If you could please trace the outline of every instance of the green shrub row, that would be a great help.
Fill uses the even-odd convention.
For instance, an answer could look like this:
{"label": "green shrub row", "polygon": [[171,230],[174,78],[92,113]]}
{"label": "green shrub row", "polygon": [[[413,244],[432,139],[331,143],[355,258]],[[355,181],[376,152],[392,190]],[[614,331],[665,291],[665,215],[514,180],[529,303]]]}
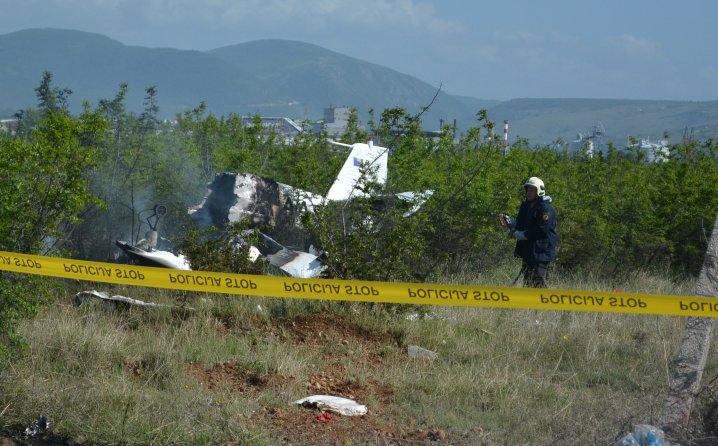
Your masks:
{"label": "green shrub row", "polygon": [[[610,148],[604,152],[567,154],[547,146],[531,148],[525,139],[506,147],[494,137],[494,124],[483,110],[477,114],[476,126],[457,136],[449,126],[438,139],[422,134],[420,116],[411,116],[401,109],[387,109],[376,119],[373,111],[364,131],[354,112],[341,142],[363,142],[370,135],[390,152],[388,184],[381,186],[367,180],[360,186],[382,197],[326,206],[315,214],[302,216],[302,224],[316,248],[327,251],[328,276],[377,280],[427,280],[468,268],[483,271],[512,255],[513,243],[497,225],[496,212],[515,213],[523,196],[522,184],[530,175],[543,178],[558,214],[559,242],[557,268],[572,270],[588,268],[611,277],[638,269],[667,268],[676,275],[695,276],[700,269],[718,205],[714,189],[718,181],[717,144],[712,140],[675,143],[666,161],[649,162],[645,153]],[[290,141],[263,127],[258,115],[248,125],[237,115],[217,117],[207,113],[204,103],[169,122],[159,121],[155,87],[147,88],[143,114],[137,115],[125,111],[126,84],[120,85],[116,98],[100,101],[95,108],[86,102],[83,112],[74,117],[65,107],[70,90],[53,87],[51,73],[45,73],[37,92],[38,108],[21,111],[17,134],[0,134],[0,250],[34,253],[58,252],[91,260],[114,260],[116,238],[134,242],[144,236],[144,220],[155,203],[163,203],[169,210],[161,228],[163,237],[178,240],[193,229],[186,210],[200,201],[208,183],[218,172],[251,172],[321,194],[327,191],[347,154],[328,143],[326,134],[303,133]],[[34,292],[38,282],[0,274],[0,329],[7,338],[18,318],[32,315],[43,294]],[[410,218],[401,217],[406,207],[386,193],[433,190],[433,196]],[[226,244],[214,243],[217,250]]]}

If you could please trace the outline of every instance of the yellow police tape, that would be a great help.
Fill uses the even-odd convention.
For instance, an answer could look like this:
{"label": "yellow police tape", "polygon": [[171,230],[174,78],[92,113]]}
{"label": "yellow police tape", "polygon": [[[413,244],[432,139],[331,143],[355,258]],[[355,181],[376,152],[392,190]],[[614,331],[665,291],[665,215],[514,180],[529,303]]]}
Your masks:
{"label": "yellow police tape", "polygon": [[0,251],[0,270],[88,281],[203,292],[276,297],[347,301],[498,308],[582,311],[711,317],[718,317],[718,298],[618,292],[474,286],[415,283],[356,281],[325,279],[300,279],[296,278],[178,270],[86,261],[12,253]]}

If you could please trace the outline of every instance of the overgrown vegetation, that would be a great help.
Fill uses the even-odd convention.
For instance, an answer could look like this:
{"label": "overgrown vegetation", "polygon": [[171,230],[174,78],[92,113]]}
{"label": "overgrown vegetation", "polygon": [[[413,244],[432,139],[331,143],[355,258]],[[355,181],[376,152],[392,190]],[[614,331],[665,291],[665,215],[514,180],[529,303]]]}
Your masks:
{"label": "overgrown vegetation", "polygon": [[[386,370],[352,369],[352,379],[387,382],[397,395],[389,412],[402,422],[432,416],[437,426],[470,430],[473,420],[501,436],[500,444],[519,444],[527,434],[509,414],[538,409],[547,401],[559,401],[554,418],[546,414],[538,418],[552,429],[535,437],[535,444],[549,444],[548,438],[564,438],[557,444],[570,444],[566,412],[596,397],[591,388],[605,389],[601,408],[622,397],[625,408],[590,436],[592,444],[636,413],[654,417],[680,324],[673,319],[608,316],[437,310],[438,318],[411,325],[387,307],[246,299],[211,296],[208,304],[190,303],[197,311],[104,315],[67,306],[75,285],[0,272],[0,357],[18,353],[3,373],[0,407],[13,407],[5,416],[15,424],[39,409],[58,413],[60,433],[87,432],[96,442],[125,443],[209,442],[222,438],[261,443],[272,435],[241,427],[261,408],[278,407],[290,396],[303,393],[297,383],[249,402],[237,396],[222,410],[209,413],[203,402],[214,395],[193,382],[186,365],[200,360],[207,366],[235,358],[262,377],[270,370],[284,377],[310,375],[316,356],[305,356],[282,344],[253,350],[269,334],[292,340],[278,324],[297,314],[328,312],[389,336],[401,348],[409,340],[440,350],[444,359],[433,365],[410,365],[390,343],[370,352],[386,360]],[[511,255],[514,246],[494,221],[496,212],[518,209],[524,179],[536,175],[544,180],[559,217],[559,250],[552,284],[570,287],[626,288],[637,274],[659,274],[680,285],[668,292],[679,294],[698,273],[718,205],[712,186],[718,183],[718,144],[712,140],[675,143],[666,162],[647,162],[643,153],[610,150],[595,155],[558,153],[549,147],[532,147],[523,139],[508,149],[491,137],[494,125],[484,111],[478,113],[475,127],[455,138],[449,126],[440,138],[425,138],[419,117],[389,108],[362,131],[355,116],[341,141],[352,143],[371,135],[390,151],[388,184],[380,186],[367,177],[359,187],[377,194],[434,190],[420,211],[405,219],[400,202],[368,199],[324,206],[319,212],[301,217],[307,242],[329,253],[326,275],[346,279],[510,284],[518,267]],[[137,117],[124,110],[127,85],[121,84],[116,96],[73,116],[65,109],[69,91],[54,86],[47,72],[37,90],[38,107],[18,114],[20,121],[16,135],[0,134],[0,251],[69,255],[92,260],[113,260],[115,239],[135,242],[145,234],[141,214],[158,202],[167,206],[162,235],[181,243],[196,268],[261,274],[266,265],[248,262],[246,252],[252,227],[232,226],[208,234],[195,231],[185,209],[201,200],[207,182],[219,171],[252,172],[319,193],[325,193],[346,155],[329,145],[326,134],[303,134],[288,142],[262,126],[258,116],[247,126],[239,116],[207,116],[203,104],[169,122],[159,122],[155,88],[146,88],[145,111]],[[36,314],[43,302],[54,302],[60,314],[47,311],[40,320],[18,325]],[[502,372],[524,362],[537,366],[509,376]],[[72,412],[79,405],[94,416],[84,424]],[[36,386],[50,375],[58,377],[43,394]],[[169,409],[178,421],[144,415]],[[231,336],[215,334],[219,322],[230,328]],[[645,410],[640,412],[641,394],[652,398]],[[579,279],[590,271],[594,281],[585,286]],[[587,410],[581,415],[595,425],[595,413]],[[53,344],[42,350],[41,339],[52,339]],[[101,382],[101,389],[89,389],[87,382]],[[521,397],[535,399],[536,404],[523,404]],[[659,291],[653,285],[635,291]],[[437,407],[431,414],[420,407]]]}
{"label": "overgrown vegetation", "polygon": [[[302,445],[446,444],[459,445],[573,445],[578,442],[608,445],[638,423],[656,423],[665,397],[673,357],[684,327],[681,318],[611,314],[428,307],[429,314],[422,319],[399,317],[365,305],[282,299],[194,295],[189,302],[192,311],[176,309],[102,311],[99,304],[77,307],[72,304],[73,292],[94,287],[91,283],[69,286],[35,319],[22,324],[20,333],[26,338],[26,353],[0,372],[0,404],[2,425],[22,429],[40,413],[50,418],[54,435],[98,444],[222,444],[276,445],[285,442]],[[309,395],[327,393],[347,397],[369,406],[370,416],[342,419],[328,426],[318,421],[313,411],[290,407],[289,403]],[[677,283],[644,273],[619,284],[627,290],[663,293],[690,294],[693,282]],[[117,286],[112,292],[158,303],[177,305],[176,292]],[[601,277],[554,277],[556,285],[569,288],[604,289]],[[467,271],[465,276],[489,284],[504,283],[516,265],[508,265],[486,276]],[[409,358],[407,345],[419,345],[438,353],[438,359],[431,361]],[[708,383],[718,372],[713,358],[705,372]],[[431,433],[444,432],[446,441],[429,442]],[[715,390],[708,387],[702,399],[708,403]]]}
{"label": "overgrown vegetation", "polygon": [[[80,214],[87,205],[99,203],[90,191],[86,173],[96,165],[94,140],[104,131],[105,123],[98,115],[87,110],[79,117],[71,117],[64,107],[64,98],[67,92],[50,86],[51,77],[47,72],[38,88],[39,109],[33,114],[40,119],[32,128],[28,128],[22,137],[12,138],[0,134],[0,243],[0,250],[25,253],[49,253],[62,249],[64,238],[71,234],[74,227],[81,219]],[[49,287],[46,280],[24,277],[0,271],[0,358],[6,353],[7,345],[16,345],[15,328],[20,319],[33,316],[41,303],[47,300]]]}

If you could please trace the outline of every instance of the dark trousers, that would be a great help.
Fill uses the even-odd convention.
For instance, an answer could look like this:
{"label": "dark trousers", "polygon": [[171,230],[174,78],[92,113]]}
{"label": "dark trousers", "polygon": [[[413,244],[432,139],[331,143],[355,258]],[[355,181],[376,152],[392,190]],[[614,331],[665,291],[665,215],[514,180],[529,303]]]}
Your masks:
{"label": "dark trousers", "polygon": [[522,268],[524,280],[523,279],[524,286],[534,288],[546,288],[545,276],[549,263],[547,262],[536,262],[534,263],[524,262]]}

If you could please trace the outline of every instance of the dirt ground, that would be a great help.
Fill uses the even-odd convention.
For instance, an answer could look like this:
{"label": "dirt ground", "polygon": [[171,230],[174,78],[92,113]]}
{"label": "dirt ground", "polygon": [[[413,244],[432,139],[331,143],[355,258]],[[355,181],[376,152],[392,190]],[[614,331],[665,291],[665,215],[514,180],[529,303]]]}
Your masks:
{"label": "dirt ground", "polygon": [[[370,369],[379,369],[382,364],[381,355],[372,352],[380,351],[382,346],[391,345],[399,347],[389,334],[372,332],[349,321],[340,319],[335,315],[306,315],[285,322],[282,327],[288,336],[281,341],[296,344],[298,348],[321,350],[326,367],[310,376],[306,384],[306,395],[328,395],[348,398],[363,404],[368,401],[375,402],[368,414],[363,416],[347,416],[311,409],[287,407],[266,407],[252,418],[253,423],[275,433],[284,445],[334,445],[357,444],[380,445],[489,445],[489,441],[482,441],[483,433],[479,426],[471,432],[457,434],[446,432],[427,424],[414,421],[402,426],[385,415],[391,406],[394,389],[371,379],[361,383],[350,379],[344,366],[338,364],[346,349],[338,348],[334,351],[326,348],[327,342],[356,346],[362,351],[362,359]],[[192,374],[208,389],[229,389],[242,392],[253,391],[261,392],[265,387],[278,389],[297,378],[284,376],[269,372],[259,377],[255,371],[243,370],[236,362],[229,362],[207,369],[201,364],[192,364]]]}
{"label": "dirt ground", "polygon": [[[335,314],[311,314],[264,326],[262,335],[270,342],[278,342],[320,355],[322,364],[327,364],[308,377],[284,376],[271,370],[251,368],[234,361],[208,366],[201,363],[187,364],[188,371],[201,386],[216,393],[218,406],[224,394],[235,392],[259,397],[266,390],[280,391],[289,385],[296,387],[300,378],[307,392],[301,396],[326,395],[348,398],[369,406],[369,412],[362,416],[345,416],[316,409],[285,406],[267,406],[253,414],[248,421],[252,425],[273,433],[284,445],[298,446],[369,445],[387,446],[392,445],[470,445],[493,446],[490,436],[479,425],[468,431],[442,430],[430,420],[412,420],[402,422],[392,417],[391,410],[396,389],[372,378],[357,380],[351,377],[345,366],[347,356],[361,359],[363,365],[380,377],[383,358],[381,353],[394,349],[400,353],[406,351],[404,345],[387,332],[371,331]],[[715,396],[718,392],[714,390],[703,404],[704,414],[691,434],[692,441],[686,441],[685,445],[706,446],[715,444],[718,437],[718,400]],[[0,446],[92,446],[92,444],[53,436],[52,431],[35,437],[25,436],[22,428],[6,429],[0,427]],[[219,323],[216,331],[221,335],[236,335],[246,331],[232,320]],[[136,373],[141,364],[125,364],[129,373]],[[220,446],[236,446],[230,442]]]}
{"label": "dirt ground", "polygon": [[[346,416],[310,408],[290,407],[266,407],[251,417],[251,423],[273,433],[285,445],[297,446],[310,445],[438,445],[492,445],[479,426],[468,432],[447,432],[438,428],[429,420],[400,423],[388,416],[395,389],[370,378],[360,381],[351,379],[341,361],[348,354],[360,355],[369,370],[379,370],[382,365],[382,356],[377,353],[388,348],[404,348],[388,333],[373,332],[352,322],[333,315],[313,315],[302,316],[266,328],[268,337],[281,337],[276,342],[290,343],[301,349],[319,351],[326,366],[305,380],[306,395],[328,395],[349,398],[361,404],[372,401],[370,411],[364,416]],[[290,383],[296,384],[297,377],[280,375],[270,370],[254,370],[233,361],[207,367],[201,363],[188,364],[189,371],[204,388],[217,391],[218,399],[217,404],[221,404],[220,395],[230,392],[253,393],[259,394],[266,389],[280,390]],[[0,431],[0,446],[77,446],[74,440],[42,435],[31,439],[20,432]],[[227,334],[233,332],[231,324],[218,327],[218,333]],[[337,349],[327,348],[333,342],[337,342]],[[346,350],[350,344],[357,353]],[[132,374],[132,364],[127,364],[128,370]],[[233,446],[232,442],[222,446]]]}

